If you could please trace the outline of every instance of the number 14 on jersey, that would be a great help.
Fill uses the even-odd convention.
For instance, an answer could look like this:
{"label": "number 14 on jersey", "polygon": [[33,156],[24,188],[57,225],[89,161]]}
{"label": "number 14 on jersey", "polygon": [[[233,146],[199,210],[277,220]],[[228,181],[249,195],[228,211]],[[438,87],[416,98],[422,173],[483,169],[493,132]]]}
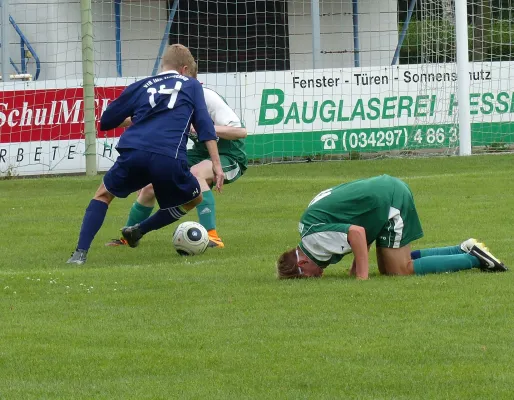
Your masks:
{"label": "number 14 on jersey", "polygon": [[182,86],[182,81],[177,81],[174,88],[166,88],[166,85],[160,85],[159,90],[151,87],[146,90],[150,95],[149,102],[153,109],[156,105],[155,98],[155,94],[170,95],[170,99],[168,105],[167,104],[168,109],[173,109],[174,106],[177,99],[178,93]]}

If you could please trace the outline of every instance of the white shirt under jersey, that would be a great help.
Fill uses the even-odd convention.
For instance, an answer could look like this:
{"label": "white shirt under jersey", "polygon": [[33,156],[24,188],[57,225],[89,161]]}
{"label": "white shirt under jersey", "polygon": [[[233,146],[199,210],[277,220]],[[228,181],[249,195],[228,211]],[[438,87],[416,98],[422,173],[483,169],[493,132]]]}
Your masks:
{"label": "white shirt under jersey", "polygon": [[330,261],[333,255],[337,254],[342,256],[352,252],[351,246],[348,241],[347,234],[343,232],[329,231],[323,231],[309,234],[301,238],[301,243],[306,250],[317,260],[324,262]]}
{"label": "white shirt under jersey", "polygon": [[237,115],[221,96],[213,90],[205,87],[203,87],[204,95],[207,107],[208,112],[214,124],[214,125],[223,126],[240,127],[242,126],[240,118]]}

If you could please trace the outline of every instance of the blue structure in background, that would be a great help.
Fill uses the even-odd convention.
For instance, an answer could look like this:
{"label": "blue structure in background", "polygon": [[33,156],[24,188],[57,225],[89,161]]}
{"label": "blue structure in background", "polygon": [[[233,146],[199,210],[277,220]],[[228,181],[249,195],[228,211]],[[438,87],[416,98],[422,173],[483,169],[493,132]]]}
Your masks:
{"label": "blue structure in background", "polygon": [[[122,0],[114,0],[115,28],[116,54],[116,67],[118,76],[122,77],[122,57],[121,34],[121,6]],[[172,7],[169,11],[168,19],[156,59],[152,73],[152,75],[157,74],[161,58],[165,48],[169,40],[169,36],[175,15],[179,4],[179,0],[174,0]]]}
{"label": "blue structure in background", "polygon": [[353,27],[354,49],[354,67],[360,67],[360,46],[359,42],[358,23],[359,22],[358,15],[358,0],[352,0],[352,17]]}
{"label": "blue structure in background", "polygon": [[121,53],[122,55],[121,38],[121,0],[114,0],[115,26],[115,30],[116,52],[116,61],[117,73],[120,78],[122,75],[122,60]]}
{"label": "blue structure in background", "polygon": [[161,43],[157,57],[153,68],[152,75],[156,75],[159,67],[161,57],[168,42],[171,29],[172,25],[178,6],[179,0],[175,0],[171,10],[169,11],[168,20],[166,25],[165,30]]}
{"label": "blue structure in background", "polygon": [[[114,0],[115,28],[116,52],[116,67],[118,76],[122,77],[122,57],[121,34],[121,6],[122,0]],[[355,67],[360,67],[360,53],[359,30],[359,13],[358,4],[359,0],[352,0],[352,18],[353,32],[354,64]],[[179,0],[175,0],[169,12],[168,19],[158,53],[155,62],[152,75],[156,74],[158,70],[161,57],[168,42],[170,33],[175,15],[179,4]],[[410,0],[406,19],[399,37],[391,65],[396,65],[398,61],[401,48],[406,36],[408,29],[416,4],[417,0]],[[22,69],[23,67],[24,61],[22,61]]]}
{"label": "blue structure in background", "polygon": [[17,74],[27,74],[27,57],[26,50],[28,50],[35,61],[36,65],[36,72],[32,80],[37,80],[40,74],[41,69],[41,65],[40,60],[37,54],[32,46],[20,28],[16,23],[12,16],[9,15],[9,21],[13,27],[20,38],[20,67],[18,67],[12,59],[13,58],[9,58],[11,64]]}
{"label": "blue structure in background", "polygon": [[[36,71],[33,79],[37,80],[40,74],[41,68],[41,64],[38,56],[34,49],[14,20],[12,16],[8,16],[11,24],[20,38],[20,67],[18,67],[10,57],[10,62],[17,74],[27,74],[27,58],[26,50],[28,50],[34,59],[36,66]],[[123,76],[122,69],[121,17],[121,6],[122,0],[114,0],[115,30],[116,54],[116,70],[119,77]],[[174,0],[172,7],[169,10],[168,19],[151,75],[157,74],[161,57],[167,44],[176,12],[179,4],[179,0]],[[354,49],[354,67],[360,67],[359,19],[358,0],[352,0],[353,45]],[[416,4],[417,0],[410,0],[406,19],[402,28],[391,64],[396,65],[398,61],[401,48],[407,34],[408,29]]]}
{"label": "blue structure in background", "polygon": [[407,33],[408,29],[414,9],[416,5],[417,0],[410,0],[406,20],[403,26],[398,42],[393,58],[391,65],[395,65],[398,61],[399,56],[402,45]]}

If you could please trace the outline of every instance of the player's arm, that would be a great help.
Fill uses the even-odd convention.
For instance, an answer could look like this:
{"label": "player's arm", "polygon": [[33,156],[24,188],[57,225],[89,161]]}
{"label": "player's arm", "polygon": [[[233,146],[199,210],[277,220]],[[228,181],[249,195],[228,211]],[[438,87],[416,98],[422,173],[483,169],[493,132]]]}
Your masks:
{"label": "player's arm", "polygon": [[[241,127],[227,126],[215,125],[215,131],[218,137],[227,140],[232,140],[245,139],[247,136],[247,132],[246,128]],[[191,132],[195,133],[194,127]]]}
{"label": "player's arm", "polygon": [[118,98],[108,105],[107,109],[103,113],[100,120],[100,130],[105,131],[117,128],[126,123],[126,120],[133,115],[134,103],[134,94],[129,85],[121,94]]}
{"label": "player's arm", "polygon": [[[352,265],[349,271],[349,275],[351,276],[355,276],[356,274],[356,260],[354,256],[354,259],[352,263]],[[368,254],[371,246],[371,245],[368,245]]]}
{"label": "player's arm", "polygon": [[223,126],[215,125],[215,129],[217,136],[223,139],[229,140],[233,140],[244,139],[247,137],[247,132],[246,128],[240,127],[227,126]]}
{"label": "player's arm", "polygon": [[202,88],[200,84],[197,81],[194,87],[194,100],[195,108],[192,117],[192,124],[197,134],[199,141],[204,143],[209,153],[213,166],[214,180],[216,189],[220,192],[223,185],[224,179],[224,175],[220,160],[217,144],[217,137],[214,128],[213,122],[208,112]]}
{"label": "player's arm", "polygon": [[204,142],[209,153],[210,158],[213,166],[212,166],[214,177],[216,191],[220,192],[224,182],[224,173],[222,168],[220,159],[217,145],[217,141],[211,140]]}
{"label": "player's arm", "polygon": [[128,127],[132,125],[132,119],[131,117],[127,117],[118,127],[119,128],[123,128]]}
{"label": "player's arm", "polygon": [[243,127],[240,119],[233,109],[229,106],[219,94],[212,90],[206,88],[203,90],[208,109],[210,116],[214,123],[217,136],[226,140],[237,140],[246,138],[247,134],[246,128]]}
{"label": "player's arm", "polygon": [[369,259],[368,250],[369,248],[367,244],[366,233],[364,228],[360,226],[355,225],[351,225],[348,232],[348,242],[350,245],[354,254],[355,274],[358,279],[368,279],[369,273]]}

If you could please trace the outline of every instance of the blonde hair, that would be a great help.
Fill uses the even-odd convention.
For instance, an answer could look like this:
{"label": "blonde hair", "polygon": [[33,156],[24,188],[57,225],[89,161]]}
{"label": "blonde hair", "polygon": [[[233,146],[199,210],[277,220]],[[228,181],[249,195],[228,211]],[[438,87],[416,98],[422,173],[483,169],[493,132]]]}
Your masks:
{"label": "blonde hair", "polygon": [[179,70],[185,66],[187,66],[189,71],[192,71],[196,64],[190,50],[186,47],[180,44],[174,44],[167,47],[162,57],[162,62],[161,62],[163,70]]}
{"label": "blonde hair", "polygon": [[198,71],[198,67],[196,62],[194,61],[193,60],[193,65],[190,70],[190,76],[193,78],[197,79]]}

